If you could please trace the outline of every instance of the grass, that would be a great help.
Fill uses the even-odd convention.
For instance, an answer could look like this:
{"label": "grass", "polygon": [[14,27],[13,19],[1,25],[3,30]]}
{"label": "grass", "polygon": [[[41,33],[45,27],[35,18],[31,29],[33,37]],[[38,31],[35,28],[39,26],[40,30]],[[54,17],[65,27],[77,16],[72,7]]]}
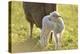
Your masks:
{"label": "grass", "polygon": [[[62,49],[74,49],[78,48],[78,8],[77,10],[78,6],[77,5],[73,5],[65,4],[64,5],[60,4],[61,5],[57,5],[57,10],[63,17],[63,18],[65,25],[65,30],[63,34],[62,41]],[[12,28],[11,32],[12,44],[13,46],[11,47],[14,47],[14,45],[20,43],[25,43],[23,42],[27,43],[26,46],[29,42],[28,43],[24,41],[27,40],[30,34],[30,29],[29,22],[26,20],[24,12],[22,6],[22,2],[14,2],[16,1],[12,2],[11,11],[12,9],[11,18],[11,28]],[[36,38],[40,35],[40,29],[35,26],[34,27],[33,32],[34,30],[33,35],[33,42],[37,43],[39,39],[40,38]],[[48,49],[46,50],[54,50],[54,45],[51,43],[48,44]],[[38,48],[38,45],[37,48],[35,48],[33,48],[33,50],[34,51],[36,49],[37,51]],[[15,50],[15,49],[18,45],[14,48],[12,49]],[[25,50],[27,51],[31,50],[32,51],[32,50],[28,48],[30,50]]]}
{"label": "grass", "polygon": [[[77,48],[78,46],[77,47],[78,39],[78,35],[77,31],[78,33],[77,27],[78,29],[78,16],[77,12],[78,14],[77,5],[58,5],[58,11],[62,14],[64,21],[65,25],[65,29],[63,37],[63,48],[68,49]],[[64,45],[64,43],[65,43],[65,44]]]}

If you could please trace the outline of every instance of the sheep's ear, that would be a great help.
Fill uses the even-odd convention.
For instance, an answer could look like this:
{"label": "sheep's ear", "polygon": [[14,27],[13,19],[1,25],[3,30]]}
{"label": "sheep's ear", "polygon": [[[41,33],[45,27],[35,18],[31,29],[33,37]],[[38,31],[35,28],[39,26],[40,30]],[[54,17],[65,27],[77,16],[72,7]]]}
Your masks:
{"label": "sheep's ear", "polygon": [[51,16],[53,12],[51,12],[50,14]]}
{"label": "sheep's ear", "polygon": [[55,10],[54,12],[56,12]]}
{"label": "sheep's ear", "polygon": [[50,16],[52,13],[51,11]]}

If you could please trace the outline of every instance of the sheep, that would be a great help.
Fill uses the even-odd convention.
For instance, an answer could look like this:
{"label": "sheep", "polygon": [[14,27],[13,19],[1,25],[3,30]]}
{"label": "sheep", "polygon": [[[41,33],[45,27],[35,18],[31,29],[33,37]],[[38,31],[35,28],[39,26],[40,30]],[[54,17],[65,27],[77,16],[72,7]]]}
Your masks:
{"label": "sheep", "polygon": [[42,22],[42,29],[39,42],[40,42],[41,47],[43,47],[47,46],[49,35],[52,31],[53,32],[52,41],[54,38],[55,42],[55,49],[59,49],[61,47],[61,43],[59,42],[61,42],[61,38],[64,28],[64,23],[62,18],[58,12],[57,11],[53,11],[55,12],[52,12],[48,15],[43,17]]}
{"label": "sheep", "polygon": [[32,32],[34,23],[38,28],[42,29],[42,21],[43,17],[53,11],[56,11],[56,4],[45,3],[41,3],[27,2],[23,2],[23,7],[24,13],[26,17],[26,18],[30,24],[30,38],[32,38]]}

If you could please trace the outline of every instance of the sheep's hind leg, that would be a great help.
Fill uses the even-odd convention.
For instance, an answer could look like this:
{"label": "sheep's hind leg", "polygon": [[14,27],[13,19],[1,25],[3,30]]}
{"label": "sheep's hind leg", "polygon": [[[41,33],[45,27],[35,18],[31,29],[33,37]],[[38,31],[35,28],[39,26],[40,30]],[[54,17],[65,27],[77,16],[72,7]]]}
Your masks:
{"label": "sheep's hind leg", "polygon": [[48,38],[50,31],[46,29],[42,29],[41,36],[40,37],[41,45],[44,47],[46,47],[48,42]]}
{"label": "sheep's hind leg", "polygon": [[33,28],[33,23],[31,21],[30,26],[30,38],[32,38],[32,34]]}

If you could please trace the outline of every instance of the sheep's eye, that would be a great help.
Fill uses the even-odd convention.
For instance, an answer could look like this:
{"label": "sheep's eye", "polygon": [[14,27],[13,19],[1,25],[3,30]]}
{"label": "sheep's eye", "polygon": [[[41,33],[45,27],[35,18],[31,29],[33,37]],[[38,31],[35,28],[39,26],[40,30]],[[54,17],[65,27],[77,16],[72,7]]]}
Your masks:
{"label": "sheep's eye", "polygon": [[56,17],[54,14],[53,17]]}
{"label": "sheep's eye", "polygon": [[59,17],[57,16],[53,15],[53,17]]}

